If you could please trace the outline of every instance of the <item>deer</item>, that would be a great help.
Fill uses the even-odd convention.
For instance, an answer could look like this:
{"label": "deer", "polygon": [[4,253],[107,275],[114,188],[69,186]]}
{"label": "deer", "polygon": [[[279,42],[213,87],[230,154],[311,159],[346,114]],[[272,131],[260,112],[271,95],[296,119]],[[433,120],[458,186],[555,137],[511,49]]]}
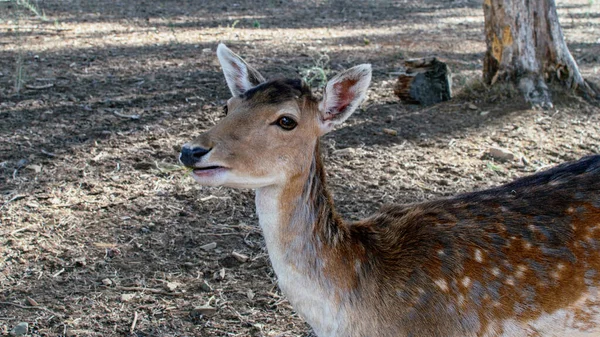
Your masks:
{"label": "deer", "polygon": [[371,65],[363,64],[348,69],[329,79],[320,98],[300,79],[277,78],[268,80],[223,44],[218,44],[217,55],[232,97],[227,101],[227,114],[213,127],[182,146],[179,158],[200,185],[255,189],[256,211],[270,260],[280,288],[296,311],[311,327],[317,336],[384,337],[600,336],[600,155],[593,155],[515,180],[502,186],[440,199],[404,204],[385,205],[368,218],[353,222],[345,221],[337,212],[326,182],[326,174],[321,154],[320,137],[342,124],[365,99],[371,79]]}

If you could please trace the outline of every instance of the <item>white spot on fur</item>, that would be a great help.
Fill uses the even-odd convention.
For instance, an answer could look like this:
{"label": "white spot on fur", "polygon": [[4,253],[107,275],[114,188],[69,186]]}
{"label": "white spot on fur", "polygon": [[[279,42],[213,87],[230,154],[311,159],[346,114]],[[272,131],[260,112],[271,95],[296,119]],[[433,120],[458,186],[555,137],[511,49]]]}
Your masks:
{"label": "white spot on fur", "polygon": [[474,256],[475,260],[480,263],[484,262],[483,261],[483,254],[481,250],[479,249],[475,249]]}
{"label": "white spot on fur", "polygon": [[465,299],[464,295],[460,294],[459,293],[457,300],[457,301],[459,305],[459,306],[463,307],[465,304]]}
{"label": "white spot on fur", "polygon": [[433,282],[443,291],[446,292],[448,292],[449,289],[447,281],[444,279],[438,279]]}
{"label": "white spot on fur", "polygon": [[470,287],[471,283],[471,281],[470,277],[467,276],[462,279],[461,284],[466,288]]}
{"label": "white spot on fur", "polygon": [[515,277],[518,278],[522,278],[524,276],[524,272],[527,271],[528,268],[524,265],[518,265],[517,267],[517,271],[515,273]]}

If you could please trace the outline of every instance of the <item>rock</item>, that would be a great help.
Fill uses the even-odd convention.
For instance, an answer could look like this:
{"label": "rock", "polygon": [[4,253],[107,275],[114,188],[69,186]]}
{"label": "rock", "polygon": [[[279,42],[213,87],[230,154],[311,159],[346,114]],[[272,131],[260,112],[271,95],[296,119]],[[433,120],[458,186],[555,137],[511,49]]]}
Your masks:
{"label": "rock", "polygon": [[240,262],[242,262],[243,263],[248,261],[249,257],[246,255],[233,251],[232,254],[233,257]]}
{"label": "rock", "polygon": [[481,111],[480,114],[481,116],[485,116],[489,114],[490,111]]}
{"label": "rock", "polygon": [[113,282],[112,281],[111,279],[107,278],[106,278],[101,281],[103,285],[107,286],[111,286]]}
{"label": "rock", "polygon": [[212,287],[210,286],[206,280],[203,280],[200,285],[200,289],[207,292],[212,291]]}
{"label": "rock", "polygon": [[136,294],[132,293],[125,293],[121,295],[121,301],[124,302],[128,302],[135,298]]}
{"label": "rock", "polygon": [[396,130],[387,128],[383,128],[382,131],[387,134],[393,136],[397,136],[398,134],[398,132]]}
{"label": "rock", "polygon": [[31,170],[35,172],[36,173],[40,173],[42,170],[42,166],[38,165],[27,165],[26,168]]}
{"label": "rock", "polygon": [[487,155],[492,158],[496,160],[503,161],[511,161],[515,159],[515,155],[511,152],[505,149],[497,147],[490,147],[486,152]]}
{"label": "rock", "polygon": [[478,108],[475,104],[471,103],[469,103],[468,106],[469,109],[473,110],[477,110]]}
{"label": "rock", "polygon": [[10,331],[10,334],[13,336],[22,336],[27,334],[28,330],[28,323],[26,322],[22,322],[18,324]]}
{"label": "rock", "polygon": [[171,291],[172,292],[176,290],[180,284],[176,282],[167,282],[165,286],[167,290]]}
{"label": "rock", "polygon": [[218,272],[217,272],[213,275],[213,279],[218,280],[223,280],[225,277],[226,271],[225,273],[225,268],[223,268]]}
{"label": "rock", "polygon": [[85,257],[78,257],[74,259],[75,265],[79,267],[85,267],[87,263]]}
{"label": "rock", "polygon": [[217,247],[217,243],[216,242],[213,242],[200,246],[200,249],[207,251],[211,250]]}

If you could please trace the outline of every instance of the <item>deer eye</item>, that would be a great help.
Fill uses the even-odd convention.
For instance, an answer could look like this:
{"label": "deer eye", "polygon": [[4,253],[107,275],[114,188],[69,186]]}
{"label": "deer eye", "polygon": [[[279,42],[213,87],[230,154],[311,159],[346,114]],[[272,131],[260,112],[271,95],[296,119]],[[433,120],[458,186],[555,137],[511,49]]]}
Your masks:
{"label": "deer eye", "polygon": [[279,118],[276,123],[279,126],[285,130],[290,130],[294,129],[297,125],[297,122],[293,119],[291,117],[283,116]]}

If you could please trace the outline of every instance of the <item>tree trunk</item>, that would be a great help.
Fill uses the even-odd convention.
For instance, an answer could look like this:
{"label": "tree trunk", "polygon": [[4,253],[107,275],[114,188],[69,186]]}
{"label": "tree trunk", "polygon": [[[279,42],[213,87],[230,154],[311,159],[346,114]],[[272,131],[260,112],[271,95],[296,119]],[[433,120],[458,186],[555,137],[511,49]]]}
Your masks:
{"label": "tree trunk", "polygon": [[484,61],[484,79],[487,83],[492,85],[498,81],[514,81],[525,96],[525,99],[533,105],[545,108],[552,107],[552,101],[546,82],[557,81],[567,88],[578,91],[589,98],[596,98],[596,93],[583,78],[574,59],[568,49],[559,23],[554,0],[484,0],[485,29],[487,49]]}

